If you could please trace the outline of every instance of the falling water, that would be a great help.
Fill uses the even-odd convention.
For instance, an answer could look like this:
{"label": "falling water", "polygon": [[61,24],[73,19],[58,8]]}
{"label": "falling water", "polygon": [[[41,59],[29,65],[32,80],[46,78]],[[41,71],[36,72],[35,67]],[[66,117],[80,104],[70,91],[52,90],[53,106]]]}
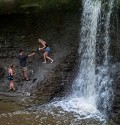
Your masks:
{"label": "falling water", "polygon": [[[82,25],[80,33],[80,41],[79,50],[80,60],[79,71],[74,83],[73,84],[73,90],[71,95],[66,99],[61,101],[58,105],[62,105],[60,106],[65,110],[79,113],[80,115],[88,117],[96,117],[96,114],[100,116],[101,117],[102,115],[98,109],[103,110],[109,109],[109,102],[112,94],[112,90],[111,85],[112,81],[109,76],[109,43],[110,45],[109,31],[108,33],[110,23],[110,19],[112,11],[114,0],[108,0],[107,2],[103,0],[83,0],[83,8],[82,21],[81,25]],[[104,31],[100,32],[99,31],[99,27],[101,24],[104,28]],[[96,62],[97,58],[103,60],[101,64],[100,66],[97,61]],[[99,42],[100,42],[103,41],[102,48],[96,46],[99,46]],[[97,37],[100,36],[101,40],[101,41],[98,41]],[[101,54],[105,56],[99,56],[98,52],[103,53]],[[96,49],[99,48],[99,50]]]}
{"label": "falling water", "polygon": [[100,107],[104,109],[101,109],[105,111],[105,112],[110,110],[112,102],[111,104],[110,100],[113,101],[110,99],[113,99],[112,82],[112,80],[109,75],[109,61],[110,57],[109,50],[110,40],[111,42],[109,34],[110,23],[110,20],[112,12],[112,10],[114,6],[114,0],[110,0],[103,5],[106,6],[107,4],[107,11],[109,12],[106,12],[103,8],[104,13],[105,13],[103,17],[105,21],[103,22],[99,22],[102,23],[105,29],[104,28],[104,32],[103,43],[104,41],[103,47],[103,51],[104,57],[103,62],[101,66],[97,67],[98,73],[96,76],[97,78],[97,86],[100,88],[98,88],[96,93],[97,97],[96,103],[98,106],[101,105]]}
{"label": "falling water", "polygon": [[[81,31],[80,33],[81,39],[79,52],[80,56],[80,66],[79,73],[75,81],[75,85],[73,87],[73,96],[76,97],[82,98],[81,103],[87,104],[89,108],[89,106],[93,106],[94,110],[96,110],[98,105],[100,105],[97,103],[101,103],[100,106],[101,104],[103,108],[109,108],[108,105],[109,107],[110,94],[112,94],[111,85],[111,81],[112,81],[109,76],[108,69],[109,71],[109,46],[110,42],[109,33],[108,34],[110,23],[110,19],[112,11],[114,0],[110,0],[107,2],[102,1],[98,0],[84,0],[83,2],[84,8],[83,6],[82,25]],[[97,66],[96,58],[97,55],[96,53],[97,43],[97,38],[98,32],[99,34],[100,35],[102,34],[99,32],[98,31],[98,25],[100,25],[100,23],[103,23],[104,25],[104,34],[105,34],[102,40],[104,43],[103,45],[103,49],[102,49],[98,51],[103,51],[104,58],[103,61],[102,66]],[[101,22],[101,16],[102,14],[100,13],[104,13],[105,14],[104,18],[104,22]],[[102,6],[107,6],[107,10],[104,10],[105,7]],[[99,70],[97,74],[96,71],[96,70]],[[101,58],[102,57],[97,57],[97,58]]]}
{"label": "falling water", "polygon": [[74,89],[74,95],[86,98],[84,99],[88,101],[91,103],[95,103],[96,97],[96,93],[95,86],[96,82],[95,69],[96,68],[95,65],[96,47],[96,40],[97,28],[99,16],[101,8],[101,1],[85,0],[83,2],[84,6],[83,8],[82,23],[81,34],[80,32],[81,38],[80,47],[79,52],[81,56],[80,69],[79,73],[76,79]]}

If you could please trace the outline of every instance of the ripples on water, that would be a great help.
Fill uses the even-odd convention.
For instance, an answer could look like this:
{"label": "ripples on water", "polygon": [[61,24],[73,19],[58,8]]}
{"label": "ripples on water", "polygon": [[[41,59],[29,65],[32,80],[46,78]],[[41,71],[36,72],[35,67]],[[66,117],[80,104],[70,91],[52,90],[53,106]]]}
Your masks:
{"label": "ripples on water", "polygon": [[33,106],[33,107],[26,110],[13,112],[11,113],[4,113],[0,115],[0,125],[106,125],[105,119],[102,118],[105,117],[91,105],[89,105],[89,103],[84,102],[82,99],[74,98],[70,100],[69,99],[65,99],[61,101],[58,101],[52,102],[48,104],[40,106]]}

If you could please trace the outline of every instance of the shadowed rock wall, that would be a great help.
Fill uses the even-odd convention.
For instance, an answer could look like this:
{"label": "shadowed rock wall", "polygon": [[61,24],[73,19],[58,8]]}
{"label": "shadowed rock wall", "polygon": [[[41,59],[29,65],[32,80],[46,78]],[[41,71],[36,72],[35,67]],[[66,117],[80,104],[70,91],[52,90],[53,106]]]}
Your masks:
{"label": "shadowed rock wall", "polygon": [[[120,119],[119,121],[120,117],[120,34],[119,36],[120,32],[120,8],[118,9],[119,8],[114,8],[114,9],[111,20],[111,25],[109,26],[111,26],[109,30],[111,43],[110,46],[110,68],[111,66],[110,71],[110,76],[113,80],[112,84],[113,92],[113,96],[111,101],[112,105],[112,107],[111,112],[113,113],[109,113],[111,119],[112,117],[113,121],[119,125],[120,123]],[[118,1],[119,3],[120,6],[120,1]]]}
{"label": "shadowed rock wall", "polygon": [[[46,79],[48,75],[53,74],[56,69],[56,66],[64,62],[61,62],[61,60],[67,58],[73,50],[77,53],[78,52],[79,36],[79,28],[80,24],[79,17],[79,13],[70,14],[66,13],[67,14],[59,12],[59,14],[55,12],[56,13],[49,13],[41,15],[30,15],[32,14],[24,15],[19,15],[14,14],[10,15],[1,15],[1,21],[0,26],[1,24],[0,30],[1,28],[0,43],[1,48],[0,57],[0,65],[3,70],[3,68],[7,71],[8,66],[12,63],[16,64],[15,72],[16,70],[15,85],[19,92],[20,91],[22,92],[31,91],[35,89],[36,91],[36,86],[40,84],[43,79],[43,82],[46,76]],[[43,51],[39,52],[36,52],[36,53],[35,57],[33,57],[29,58],[27,62],[29,71],[29,75],[32,79],[37,77],[37,81],[33,84],[30,80],[30,82],[26,82],[21,80],[21,70],[18,61],[16,57],[19,53],[19,49],[23,48],[24,49],[26,54],[30,53],[33,50],[37,51],[38,43],[37,39],[39,38],[39,37],[43,39],[48,43],[52,50],[51,55],[50,55],[55,61],[52,65],[48,60],[48,63],[44,65],[42,62],[43,62]],[[0,83],[0,90],[6,92],[9,90],[9,84],[5,76],[1,79]],[[52,92],[56,91],[56,90],[55,86],[52,86]],[[52,85],[51,80],[50,83],[46,83]],[[70,60],[74,62],[74,59]],[[73,66],[69,66],[70,69]],[[58,75],[60,71],[58,71]],[[61,84],[60,82],[57,84]]]}

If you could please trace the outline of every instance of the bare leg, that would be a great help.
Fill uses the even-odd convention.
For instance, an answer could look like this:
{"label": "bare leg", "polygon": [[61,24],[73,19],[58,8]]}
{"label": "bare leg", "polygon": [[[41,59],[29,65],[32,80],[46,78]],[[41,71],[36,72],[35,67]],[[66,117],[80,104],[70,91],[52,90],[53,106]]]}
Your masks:
{"label": "bare leg", "polygon": [[15,90],[14,84],[14,80],[12,83],[12,89]]}
{"label": "bare leg", "polygon": [[11,82],[10,80],[10,90],[15,90],[14,83],[13,79]]}
{"label": "bare leg", "polygon": [[22,76],[24,80],[26,78],[24,74],[24,71],[22,71]]}
{"label": "bare leg", "polygon": [[46,53],[46,58],[50,60],[51,62],[51,64],[54,60],[48,56],[48,53]]}
{"label": "bare leg", "polygon": [[24,71],[24,77],[27,79],[25,80],[30,80],[28,78],[27,71]]}
{"label": "bare leg", "polygon": [[46,63],[46,52],[43,54],[44,58],[44,62],[42,63]]}
{"label": "bare leg", "polygon": [[12,81],[10,81],[10,90],[12,90]]}
{"label": "bare leg", "polygon": [[47,56],[45,57],[51,61],[51,64],[54,60],[51,58]]}

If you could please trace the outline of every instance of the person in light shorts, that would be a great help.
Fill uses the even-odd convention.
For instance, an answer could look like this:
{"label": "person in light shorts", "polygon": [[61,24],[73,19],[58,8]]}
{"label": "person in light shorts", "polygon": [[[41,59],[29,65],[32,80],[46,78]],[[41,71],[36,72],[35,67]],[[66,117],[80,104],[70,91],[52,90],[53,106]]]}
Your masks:
{"label": "person in light shorts", "polygon": [[28,70],[27,67],[22,67],[22,71],[25,72]]}
{"label": "person in light shorts", "polygon": [[44,58],[44,62],[42,63],[46,63],[46,59],[49,59],[51,62],[52,64],[54,61],[54,60],[48,56],[51,51],[50,47],[48,46],[46,42],[39,38],[38,41],[38,42],[42,44],[43,47],[41,49],[39,46],[39,50],[45,49],[44,50],[44,55],[43,53]]}

